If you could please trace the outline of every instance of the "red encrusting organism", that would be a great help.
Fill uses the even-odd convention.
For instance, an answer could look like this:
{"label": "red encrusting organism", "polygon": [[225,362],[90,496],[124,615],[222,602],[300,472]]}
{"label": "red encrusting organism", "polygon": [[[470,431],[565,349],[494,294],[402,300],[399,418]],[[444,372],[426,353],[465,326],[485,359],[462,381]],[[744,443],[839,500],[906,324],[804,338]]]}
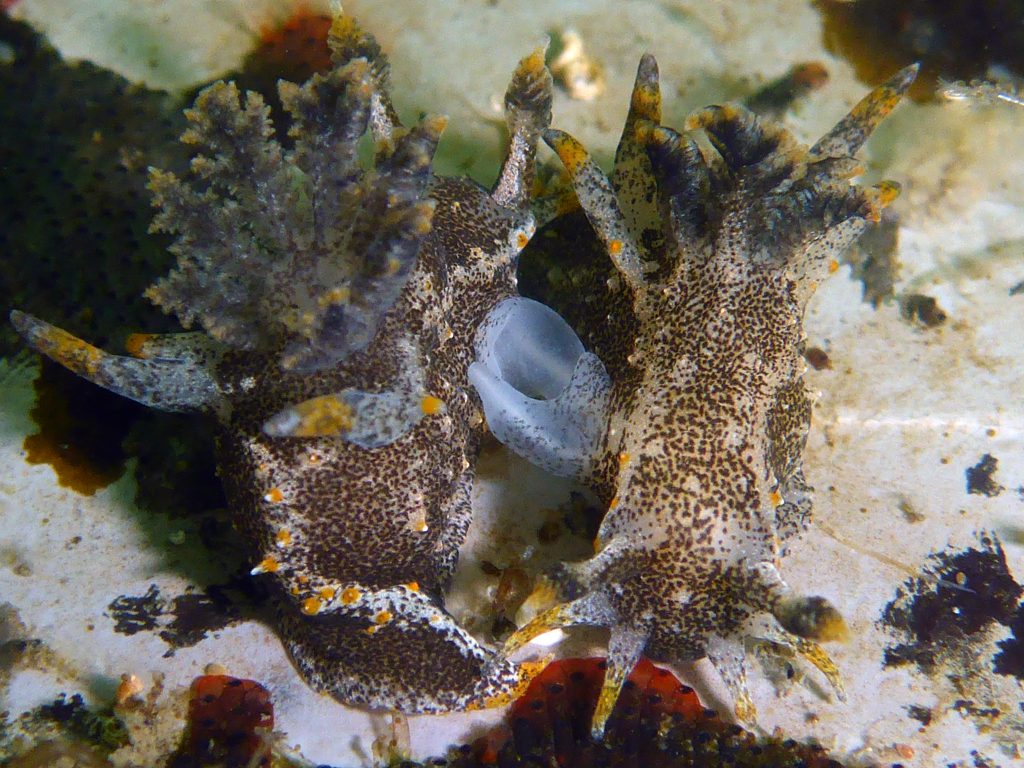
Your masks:
{"label": "red encrusting organism", "polygon": [[302,82],[315,73],[329,71],[332,65],[330,49],[327,44],[327,38],[333,19],[331,14],[318,11],[299,1],[283,21],[275,19],[261,24],[258,31],[258,43],[247,57],[243,70],[250,74],[264,73],[275,78],[281,77],[294,82]]}
{"label": "red encrusting organism", "polygon": [[[520,718],[535,719],[542,717],[553,719],[565,716],[586,715],[588,723],[604,678],[606,664],[604,658],[562,659],[549,665],[531,683],[526,692],[512,707],[509,714],[510,722]],[[700,717],[704,709],[693,689],[681,683],[669,670],[657,667],[647,659],[641,659],[628,678],[629,697],[622,699],[626,705],[617,713],[621,720],[623,715],[658,718],[676,713],[688,718]]]}
{"label": "red encrusting organism", "polygon": [[728,766],[804,766],[808,768],[834,768],[841,765],[830,759],[821,747],[773,738],[760,738],[738,726],[720,719],[715,711],[704,708],[695,692],[667,669],[659,668],[643,657],[629,675],[602,737],[596,741],[591,735],[591,721],[605,676],[606,663],[603,658],[578,658],[554,661],[532,680],[524,695],[513,704],[504,722],[469,747],[464,747],[445,765],[449,768],[474,768],[497,765],[506,768],[541,765],[562,768],[583,768],[599,765],[671,766],[693,768]]}
{"label": "red encrusting organism", "polygon": [[191,686],[189,708],[189,733],[187,741],[188,756],[199,765],[214,763],[230,767],[270,766],[270,736],[274,723],[273,705],[268,690],[257,682],[225,675],[205,675],[196,679]]}
{"label": "red encrusting organism", "polygon": [[[476,744],[481,764],[496,764],[502,748],[527,732],[539,734],[550,733],[555,760],[564,768],[573,764],[579,743],[586,741],[598,696],[604,679],[606,666],[604,658],[567,658],[551,663],[532,681],[524,694],[512,706],[506,718],[506,724],[496,728]],[[641,659],[629,677],[618,706],[609,724],[615,733],[635,730],[643,722],[659,723],[663,718],[675,715],[688,720],[699,719],[705,711],[693,689],[682,684],[669,670],[657,667],[646,659]]]}

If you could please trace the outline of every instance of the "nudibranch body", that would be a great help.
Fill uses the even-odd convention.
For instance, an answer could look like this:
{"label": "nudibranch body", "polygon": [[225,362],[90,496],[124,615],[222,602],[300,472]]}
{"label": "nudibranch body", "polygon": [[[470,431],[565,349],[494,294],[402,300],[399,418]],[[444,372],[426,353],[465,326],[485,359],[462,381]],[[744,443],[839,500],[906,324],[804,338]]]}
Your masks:
{"label": "nudibranch body", "polygon": [[[703,132],[704,144],[661,125],[657,65],[649,55],[642,60],[613,175],[607,178],[572,137],[554,130],[544,135],[567,169],[579,201],[611,262],[573,285],[574,317],[586,344],[608,368],[607,377],[595,376],[580,350],[569,353],[563,389],[545,400],[496,399],[480,386],[489,421],[510,432],[516,449],[554,471],[565,470],[592,486],[607,505],[591,560],[562,566],[552,576],[563,602],[537,616],[508,640],[507,654],[549,629],[574,625],[610,627],[607,673],[592,727],[600,735],[625,679],[642,654],[663,662],[710,658],[734,694],[740,719],[755,717],[744,674],[745,641],[754,637],[793,650],[810,660],[843,695],[838,670],[815,641],[840,639],[847,631],[838,611],[823,598],[799,596],[781,577],[778,564],[788,542],[808,524],[812,498],[801,468],[812,403],[803,380],[802,313],[818,282],[838,267],[837,258],[898,191],[890,182],[866,189],[848,181],[859,170],[853,155],[908,88],[917,70],[908,68],[870,94],[812,148],[801,146],[785,129],[734,106],[710,107],[690,117],[686,129]],[[575,462],[552,462],[552,444],[576,450]],[[603,407],[600,427],[570,415]],[[536,412],[544,409],[561,416],[550,429]],[[481,349],[491,342],[487,324],[481,329]]]}
{"label": "nudibranch body", "polygon": [[[218,461],[230,508],[261,572],[276,586],[283,637],[298,667],[313,686],[349,703],[417,712],[462,709],[506,698],[525,682],[523,670],[476,642],[444,609],[443,600],[470,517],[470,491],[484,418],[466,377],[477,327],[494,306],[515,293],[516,258],[534,231],[530,202],[536,144],[550,117],[551,91],[541,49],[520,61],[506,95],[510,138],[500,177],[490,192],[467,179],[435,178],[430,165],[444,120],[428,117],[409,130],[401,126],[388,98],[386,60],[374,41],[341,16],[329,33],[334,69],[299,86],[281,81],[280,98],[291,119],[290,145],[275,140],[268,109],[256,93],[241,99],[233,84],[218,83],[203,91],[188,114],[191,125],[183,140],[199,147],[188,179],[153,170],[150,182],[158,209],[154,227],[174,234],[178,267],[148,291],[154,302],[205,332],[129,338],[130,357],[113,356],[37,319],[15,311],[11,320],[33,347],[96,383],[158,409],[212,414],[219,424]],[[369,131],[375,154],[371,168],[360,162],[359,141]]]}

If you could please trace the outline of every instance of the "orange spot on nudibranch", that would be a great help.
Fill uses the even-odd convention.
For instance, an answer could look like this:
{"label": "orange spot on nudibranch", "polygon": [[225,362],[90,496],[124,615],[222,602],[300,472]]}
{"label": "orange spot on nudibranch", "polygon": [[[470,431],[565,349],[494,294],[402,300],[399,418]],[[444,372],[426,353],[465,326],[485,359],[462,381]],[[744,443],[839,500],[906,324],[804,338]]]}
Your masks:
{"label": "orange spot on nudibranch", "polygon": [[325,587],[319,590],[318,594],[321,599],[325,601],[329,601],[333,599],[336,593],[336,589],[331,587]]}
{"label": "orange spot on nudibranch", "polygon": [[316,597],[309,597],[302,601],[301,606],[302,612],[307,615],[316,615],[321,609],[323,604],[320,598]]}
{"label": "orange spot on nudibranch", "polygon": [[608,250],[611,256],[615,256],[619,255],[623,249],[623,241],[616,239],[609,241]]}
{"label": "orange spot on nudibranch", "polygon": [[582,166],[588,162],[589,156],[581,143],[564,133],[551,139],[551,145],[570,175],[574,174],[579,171]]}
{"label": "orange spot on nudibranch", "polygon": [[519,69],[526,73],[533,74],[535,77],[543,72],[545,65],[545,47],[539,47],[522,59],[519,63]]}
{"label": "orange spot on nudibranch", "polygon": [[610,501],[608,505],[608,509],[611,510],[617,507],[619,503],[619,498],[616,494]]}
{"label": "orange spot on nudibranch", "polygon": [[777,507],[781,504],[783,500],[781,494],[776,491],[772,491],[769,496],[770,501],[773,507]]}
{"label": "orange spot on nudibranch", "polygon": [[140,333],[132,333],[125,339],[125,348],[128,354],[138,358],[146,359],[147,355],[144,352],[144,346],[156,336],[154,334]]}
{"label": "orange spot on nudibranch", "polygon": [[270,503],[280,503],[284,497],[283,492],[277,487],[273,487],[263,496],[264,500]]}
{"label": "orange spot on nudibranch", "polygon": [[521,232],[516,235],[516,246],[521,250],[526,247],[530,240],[529,236],[525,233]]}
{"label": "orange spot on nudibranch", "polygon": [[627,452],[620,452],[618,456],[618,460],[620,467],[622,467],[628,464],[631,458],[630,454]]}
{"label": "orange spot on nudibranch", "polygon": [[393,616],[391,612],[386,610],[382,610],[374,618],[374,622],[378,625],[383,625],[388,623],[392,620]]}
{"label": "orange spot on nudibranch", "polygon": [[354,413],[351,407],[334,394],[311,398],[292,407],[299,418],[299,424],[288,434],[293,437],[310,437],[343,435],[353,427]]}
{"label": "orange spot on nudibranch", "polygon": [[341,601],[343,605],[350,605],[358,601],[361,596],[361,592],[358,588],[350,587],[343,590],[341,596]]}
{"label": "orange spot on nudibranch", "polygon": [[441,411],[445,405],[444,401],[432,395],[425,395],[421,401],[421,409],[424,414],[430,416],[434,415]]}
{"label": "orange spot on nudibranch", "polygon": [[875,197],[875,201],[879,211],[875,212],[871,219],[877,221],[879,217],[880,210],[891,204],[900,194],[901,188],[898,183],[891,181],[883,181],[876,185],[871,190]]}
{"label": "orange spot on nudibranch", "polygon": [[838,261],[834,259],[828,261],[828,270],[830,274],[834,273],[838,270],[840,265]]}
{"label": "orange spot on nudibranch", "polygon": [[405,585],[408,589],[414,592],[420,592],[420,587],[417,581],[412,581]]}
{"label": "orange spot on nudibranch", "polygon": [[288,547],[292,542],[292,533],[287,529],[280,529],[275,536],[275,542],[278,547]]}
{"label": "orange spot on nudibranch", "polygon": [[267,556],[251,570],[251,575],[257,575],[263,573],[274,573],[278,571],[280,566],[279,562],[272,556]]}

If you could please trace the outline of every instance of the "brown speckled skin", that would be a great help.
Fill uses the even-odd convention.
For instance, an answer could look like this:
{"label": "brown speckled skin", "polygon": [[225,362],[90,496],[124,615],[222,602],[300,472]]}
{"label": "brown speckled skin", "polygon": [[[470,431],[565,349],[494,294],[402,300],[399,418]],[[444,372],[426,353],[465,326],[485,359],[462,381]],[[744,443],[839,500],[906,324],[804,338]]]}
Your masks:
{"label": "brown speckled skin", "polygon": [[834,639],[844,631],[839,615],[824,599],[799,597],[785,584],[777,570],[784,542],[806,527],[811,503],[800,462],[811,414],[801,353],[803,309],[817,282],[838,266],[835,260],[895,193],[891,184],[872,190],[850,185],[853,154],[914,78],[910,69],[869,96],[813,149],[800,146],[785,130],[736,107],[711,107],[692,116],[686,128],[703,130],[714,150],[705,155],[692,140],[661,126],[656,64],[647,56],[640,65],[633,102],[611,180],[605,178],[574,139],[554,130],[544,136],[568,169],[581,204],[615,266],[606,270],[588,264],[570,280],[577,300],[571,315],[584,341],[606,364],[613,381],[607,432],[587,481],[608,506],[589,561],[567,565],[553,575],[565,602],[538,617],[509,640],[508,652],[551,627],[591,623],[611,628],[608,675],[593,727],[599,734],[624,678],[641,653],[661,661],[687,661],[709,656],[734,692],[740,717],[754,716],[744,682],[744,641],[753,635],[787,645],[811,659],[842,692],[835,668],[811,639]]}
{"label": "brown speckled skin", "polygon": [[[456,563],[457,551],[470,520],[470,492],[483,424],[478,402],[465,383],[476,327],[495,304],[513,293],[517,234],[527,228],[529,215],[497,207],[486,191],[468,180],[440,179],[431,190],[437,203],[432,226],[406,289],[368,348],[335,368],[312,376],[282,374],[274,357],[230,359],[221,364],[220,378],[237,383],[251,375],[256,385],[234,408],[218,439],[219,468],[231,508],[258,560],[273,554],[281,565],[274,575],[284,594],[286,637],[295,659],[312,681],[346,701],[376,705],[389,674],[406,710],[430,708],[431,696],[445,708],[483,679],[486,657],[452,658],[439,638],[403,636],[397,627],[367,634],[373,614],[360,606],[338,607],[314,617],[299,616],[293,608],[322,589],[354,585],[367,592],[415,582],[442,612],[440,599]],[[404,363],[398,343],[412,338],[423,351],[420,362],[426,373],[426,391],[446,402],[446,411],[425,418],[395,443],[369,451],[333,438],[268,438],[261,425],[284,405],[349,387],[370,391],[386,390]],[[276,504],[263,499],[269,488],[280,488],[284,499]],[[291,534],[290,546],[276,546],[275,537],[282,528]],[[426,529],[414,525],[425,517]]]}
{"label": "brown speckled skin", "polygon": [[[537,141],[550,118],[551,85],[540,48],[520,62],[505,96],[510,135],[501,174],[490,192],[469,179],[431,177],[430,160],[442,122],[429,119],[408,131],[398,124],[387,93],[387,63],[375,42],[347,17],[338,17],[329,36],[335,69],[300,86],[279,86],[292,120],[293,150],[276,143],[261,100],[220,82],[203,91],[188,114],[192,127],[185,138],[201,148],[188,179],[153,171],[158,227],[176,234],[177,269],[150,290],[150,297],[207,332],[138,338],[129,348],[134,357],[113,356],[22,312],[11,313],[14,325],[32,346],[99,385],[157,408],[205,413],[216,417],[218,468],[233,516],[252,557],[254,577],[268,579],[277,595],[283,640],[308,683],[346,703],[414,712],[434,712],[500,703],[526,682],[526,671],[477,642],[444,609],[443,601],[471,515],[470,492],[484,424],[479,401],[466,380],[477,328],[494,305],[514,294],[517,256],[535,231],[529,200]],[[273,417],[303,402],[355,392],[359,397],[384,394],[384,420],[351,410],[339,422],[314,421],[298,433],[269,425]],[[357,143],[367,129],[375,141],[375,168],[358,165]],[[366,446],[353,437],[352,424],[374,431]]]}

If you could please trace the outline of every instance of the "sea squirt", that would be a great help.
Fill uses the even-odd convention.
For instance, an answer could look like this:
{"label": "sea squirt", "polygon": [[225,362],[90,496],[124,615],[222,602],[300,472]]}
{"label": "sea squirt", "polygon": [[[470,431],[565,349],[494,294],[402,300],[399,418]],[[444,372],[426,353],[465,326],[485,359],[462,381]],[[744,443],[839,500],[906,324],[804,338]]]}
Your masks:
{"label": "sea squirt", "polygon": [[[860,169],[853,155],[912,84],[917,67],[906,68],[867,96],[812,148],[802,146],[782,127],[737,106],[711,106],[689,117],[684,135],[660,124],[661,100],[656,60],[646,55],[640,64],[626,124],[609,179],[571,136],[553,129],[543,135],[566,167],[579,202],[609,259],[607,271],[595,270],[590,281],[572,282],[573,312],[585,344],[607,367],[610,385],[595,376],[547,396],[554,405],[492,395],[495,387],[478,385],[486,408],[511,436],[505,440],[530,460],[590,484],[607,507],[589,561],[561,565],[551,576],[561,600],[517,631],[506,643],[507,655],[550,629],[590,624],[610,628],[607,669],[591,728],[600,736],[626,678],[643,655],[669,663],[709,657],[734,695],[737,717],[752,722],[756,713],[745,682],[745,642],[755,638],[807,658],[843,697],[839,671],[818,642],[843,638],[847,630],[840,614],[825,598],[804,596],[783,581],[779,560],[794,537],[808,526],[812,493],[803,476],[802,455],[810,420],[811,400],[803,380],[802,317],[816,284],[838,268],[838,256],[899,192],[891,181],[867,189],[849,182]],[[585,441],[563,425],[583,422],[582,412],[601,427]],[[530,417],[531,411],[547,405],[568,416],[545,425]],[[481,362],[487,365],[488,323],[477,337]],[[564,343],[566,367],[582,359],[578,350]]]}
{"label": "sea squirt", "polygon": [[[551,87],[542,49],[521,60],[505,96],[510,138],[498,181],[490,191],[465,178],[435,178],[430,165],[445,120],[429,117],[408,129],[400,124],[388,97],[388,63],[375,41],[342,15],[329,31],[333,68],[301,85],[279,82],[279,97],[290,119],[289,141],[277,140],[264,99],[219,81],[197,97],[183,141],[197,148],[187,179],[154,169],[149,180],[157,211],[153,228],[173,234],[177,268],[149,289],[148,296],[195,333],[130,336],[127,356],[110,355],[37,318],[15,311],[10,319],[31,346],[93,382],[157,409],[207,414],[216,420],[218,466],[234,521],[251,553],[254,574],[273,583],[284,642],[308,683],[346,703],[419,712],[459,709],[505,700],[526,683],[524,670],[477,642],[445,611],[443,600],[471,514],[470,492],[484,422],[479,404],[467,381],[476,329],[494,307],[515,293],[516,258],[535,230],[530,201],[536,145],[550,117]],[[368,132],[373,144],[373,163],[361,162],[359,143]]]}

